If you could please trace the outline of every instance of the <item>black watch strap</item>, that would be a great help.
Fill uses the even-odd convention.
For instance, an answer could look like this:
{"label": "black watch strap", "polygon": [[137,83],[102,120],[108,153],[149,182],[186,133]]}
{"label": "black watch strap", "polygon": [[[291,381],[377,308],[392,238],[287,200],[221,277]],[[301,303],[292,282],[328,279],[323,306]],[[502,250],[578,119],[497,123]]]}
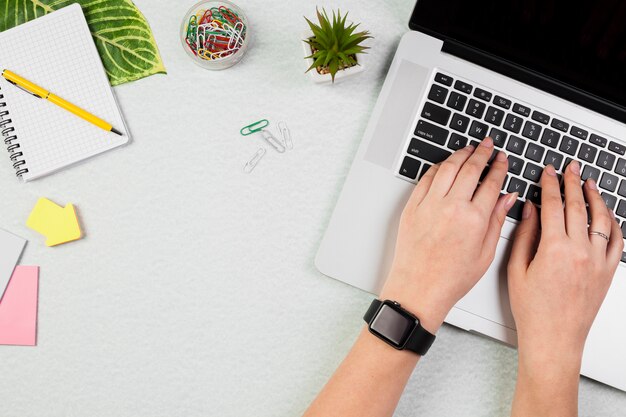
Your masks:
{"label": "black watch strap", "polygon": [[[417,324],[415,328],[404,345],[403,349],[411,351],[423,356],[427,353],[436,338],[437,337],[424,329],[419,322],[419,320],[416,320]],[[370,324],[383,303],[383,301],[376,299],[374,299],[363,317],[366,322]],[[405,311],[398,303],[396,307]]]}

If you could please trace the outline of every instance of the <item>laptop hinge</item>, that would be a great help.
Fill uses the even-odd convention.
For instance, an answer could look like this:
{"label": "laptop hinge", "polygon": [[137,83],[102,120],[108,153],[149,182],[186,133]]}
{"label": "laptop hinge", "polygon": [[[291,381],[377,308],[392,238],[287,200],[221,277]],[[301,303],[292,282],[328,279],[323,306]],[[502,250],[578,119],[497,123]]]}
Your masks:
{"label": "laptop hinge", "polygon": [[445,40],[443,45],[442,52],[448,53],[457,57],[476,64],[514,79],[594,111],[626,124],[626,109],[606,100],[564,83],[498,57],[479,50],[453,40]]}

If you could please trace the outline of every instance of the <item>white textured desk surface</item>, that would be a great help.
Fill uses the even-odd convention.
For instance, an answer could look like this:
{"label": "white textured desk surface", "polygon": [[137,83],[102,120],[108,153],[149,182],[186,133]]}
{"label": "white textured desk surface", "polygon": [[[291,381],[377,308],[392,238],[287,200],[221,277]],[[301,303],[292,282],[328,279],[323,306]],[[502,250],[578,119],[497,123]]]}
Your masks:
{"label": "white textured desk surface", "polygon": [[[300,415],[345,355],[361,327],[361,317],[372,297],[319,274],[313,264],[314,256],[400,37],[406,30],[413,0],[348,0],[320,5],[345,9],[376,36],[364,75],[335,87],[315,86],[304,76],[300,36],[305,24],[302,15],[313,16],[316,3],[304,0],[283,2],[252,0],[241,2],[253,25],[254,44],[242,64],[223,72],[210,72],[196,66],[184,55],[178,36],[182,16],[193,1],[136,0],[153,27],[168,73],[114,89],[135,139],[130,145],[26,186],[15,180],[9,163],[0,163],[0,227],[30,239],[21,263],[41,266],[38,347],[0,347],[0,415],[4,417],[55,416],[165,416],[266,417]],[[398,408],[396,416],[507,416],[516,374],[515,350],[444,325],[435,346],[415,371]],[[39,196],[77,205],[87,238],[58,248],[44,248],[42,238],[24,226],[28,214]],[[253,175],[242,174],[242,165],[262,144],[258,138],[241,138],[238,128],[262,118],[289,123],[296,149],[282,156],[270,150]],[[624,416],[626,394],[584,379],[581,388],[582,416]]]}

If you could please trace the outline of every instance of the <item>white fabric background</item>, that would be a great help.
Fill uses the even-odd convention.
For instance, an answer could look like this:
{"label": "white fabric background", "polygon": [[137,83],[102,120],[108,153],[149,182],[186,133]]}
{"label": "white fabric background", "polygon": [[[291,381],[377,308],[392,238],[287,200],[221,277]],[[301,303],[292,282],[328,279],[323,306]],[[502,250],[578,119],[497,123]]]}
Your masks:
{"label": "white fabric background", "polygon": [[[401,34],[405,32],[413,0],[347,0],[319,5],[345,9],[375,35],[365,71],[359,78],[331,87],[313,85],[305,75],[299,36],[305,27],[302,15],[313,16],[316,1],[240,1],[253,25],[254,46],[241,64],[223,72],[209,72],[194,65],[182,51],[179,38],[180,20],[193,1],[136,0],[153,27],[168,73],[114,89],[135,139],[130,145],[26,186],[15,180],[9,163],[0,163],[0,226],[31,240],[21,263],[41,266],[38,347],[0,347],[0,414],[4,417],[55,416],[167,416],[266,417],[300,415],[345,355],[361,327],[361,317],[372,296],[320,275],[313,266],[313,259]],[[444,325],[430,354],[419,364],[397,410],[396,416],[505,416],[509,411],[516,370],[515,350]],[[86,236],[82,241],[47,249],[42,238],[25,227],[25,220],[40,195],[61,203],[76,203]],[[296,150],[280,156],[271,149],[252,175],[242,174],[243,163],[263,144],[258,137],[241,138],[239,128],[262,118],[286,121],[293,133]],[[626,410],[626,394],[584,379],[581,386],[582,416],[619,416]]]}

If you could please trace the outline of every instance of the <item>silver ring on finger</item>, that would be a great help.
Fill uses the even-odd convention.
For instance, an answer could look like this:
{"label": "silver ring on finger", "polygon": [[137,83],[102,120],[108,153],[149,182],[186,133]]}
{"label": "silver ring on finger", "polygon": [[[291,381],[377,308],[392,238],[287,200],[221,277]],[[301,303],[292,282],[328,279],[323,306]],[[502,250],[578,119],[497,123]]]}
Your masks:
{"label": "silver ring on finger", "polygon": [[599,236],[603,238],[608,242],[610,241],[609,236],[601,232],[595,231],[589,231],[588,234],[590,236],[595,235]]}

